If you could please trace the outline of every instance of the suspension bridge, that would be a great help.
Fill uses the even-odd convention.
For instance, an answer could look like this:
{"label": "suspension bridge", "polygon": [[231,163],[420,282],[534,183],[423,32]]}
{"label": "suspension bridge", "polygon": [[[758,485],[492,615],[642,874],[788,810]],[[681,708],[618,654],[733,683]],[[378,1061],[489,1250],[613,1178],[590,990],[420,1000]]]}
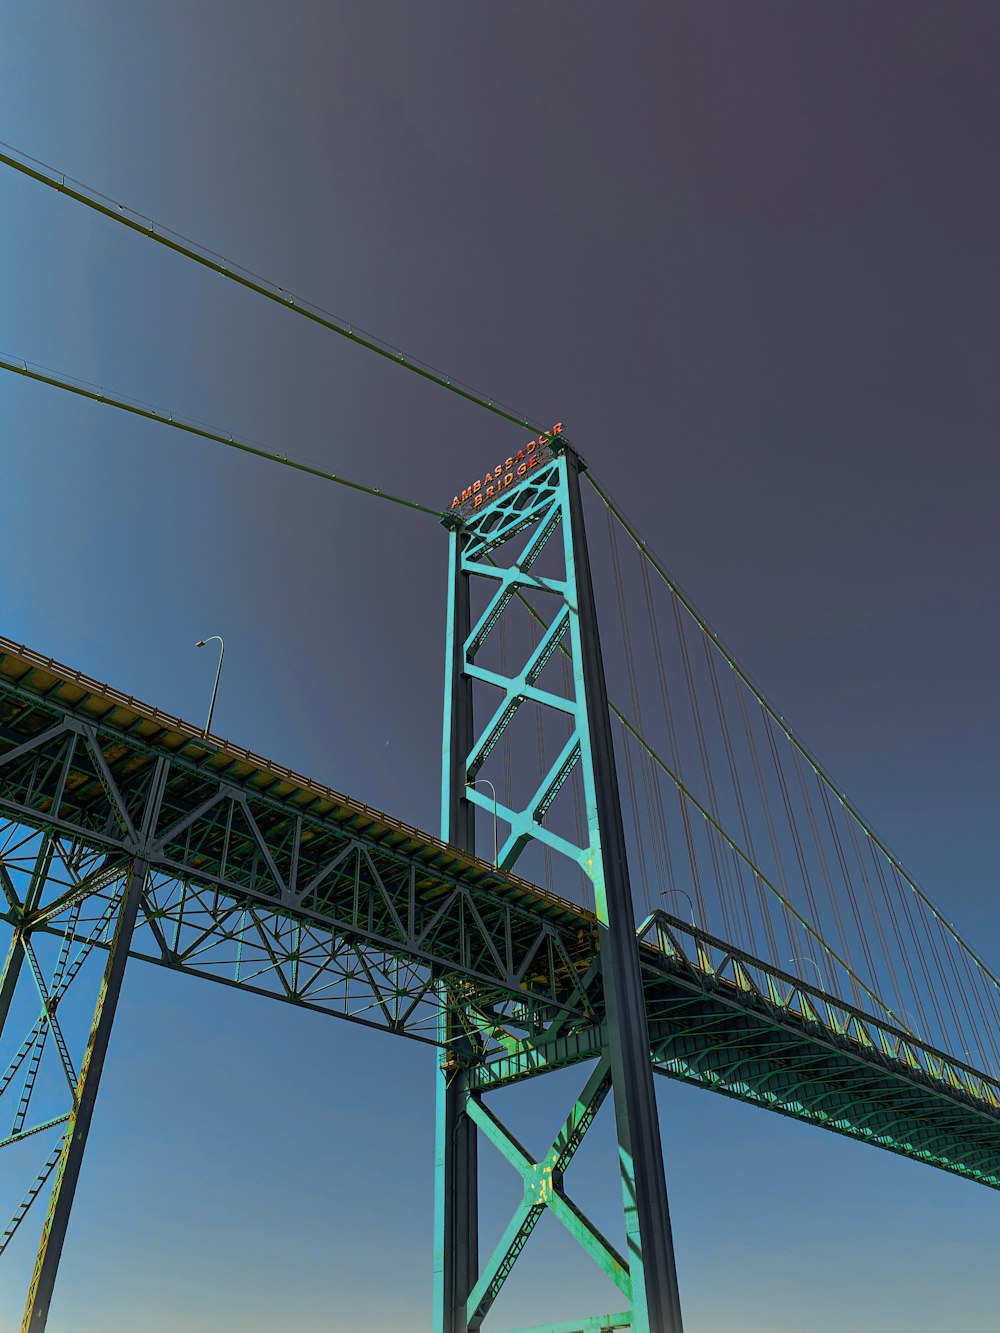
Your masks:
{"label": "suspension bridge", "polygon": [[[27,1218],[43,1214],[21,1331],[45,1329],[76,1187],[128,960],[141,961],[425,1043],[438,1068],[433,1333],[480,1329],[541,1218],[551,1212],[618,1289],[620,1310],[602,1315],[572,1309],[546,1333],[681,1333],[683,1274],[676,1273],[653,1075],[681,1080],[1000,1189],[1000,984],[994,972],[840,789],[702,617],[569,440],[562,422],[548,429],[6,146],[2,164],[509,421],[512,447],[438,510],[10,356],[0,368],[411,509],[440,524],[449,549],[440,832],[436,837],[15,643],[0,638],[0,885],[10,940],[0,982],[0,1145],[26,1166],[25,1189],[0,1237],[0,1255]],[[571,1162],[605,1101],[616,1126],[625,1246],[615,1245],[573,1200]],[[532,1155],[498,1115],[492,1092],[578,1064],[581,1090],[546,1155]],[[523,1194],[491,1254],[479,1247],[478,1150],[496,1150],[522,1179]],[[62,1000],[90,982],[97,990],[90,1031],[73,1034]],[[22,1033],[7,1021],[25,992],[35,996],[37,1016]]]}

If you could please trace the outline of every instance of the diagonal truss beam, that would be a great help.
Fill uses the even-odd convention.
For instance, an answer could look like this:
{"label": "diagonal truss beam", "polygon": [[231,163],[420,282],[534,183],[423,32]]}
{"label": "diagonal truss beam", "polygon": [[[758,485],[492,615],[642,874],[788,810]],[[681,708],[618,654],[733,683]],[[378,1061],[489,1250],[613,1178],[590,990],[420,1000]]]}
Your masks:
{"label": "diagonal truss beam", "polygon": [[611,1278],[630,1301],[633,1296],[627,1262],[565,1193],[562,1178],[611,1088],[610,1058],[606,1055],[599,1060],[550,1149],[539,1163],[490,1109],[476,1096],[469,1097],[468,1112],[480,1130],[522,1177],[524,1195],[480,1276],[468,1302],[468,1328],[479,1329],[539,1220],[548,1208],[590,1257]]}

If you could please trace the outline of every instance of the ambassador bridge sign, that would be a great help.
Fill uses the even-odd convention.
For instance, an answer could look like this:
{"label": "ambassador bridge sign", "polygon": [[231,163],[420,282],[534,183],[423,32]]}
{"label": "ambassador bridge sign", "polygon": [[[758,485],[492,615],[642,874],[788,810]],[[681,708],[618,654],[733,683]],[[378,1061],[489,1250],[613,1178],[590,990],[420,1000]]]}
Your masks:
{"label": "ambassador bridge sign", "polygon": [[505,489],[521,481],[536,467],[552,459],[551,442],[565,429],[562,422],[555,424],[550,431],[529,442],[514,455],[499,463],[483,477],[476,480],[454,497],[450,508],[452,513],[461,518],[466,517],[497,498]]}

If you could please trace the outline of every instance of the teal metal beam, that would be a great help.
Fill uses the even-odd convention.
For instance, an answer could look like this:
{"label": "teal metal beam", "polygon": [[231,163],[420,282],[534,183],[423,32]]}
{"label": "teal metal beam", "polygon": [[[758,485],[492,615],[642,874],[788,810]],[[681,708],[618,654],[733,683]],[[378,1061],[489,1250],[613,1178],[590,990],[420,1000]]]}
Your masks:
{"label": "teal metal beam", "polygon": [[468,1302],[468,1329],[479,1329],[534,1229],[546,1210],[550,1210],[582,1248],[631,1301],[632,1283],[626,1261],[565,1193],[562,1178],[611,1088],[610,1057],[604,1056],[596,1065],[549,1152],[538,1162],[491,1110],[475,1097],[469,1099],[468,1112],[484,1135],[521,1176],[524,1195],[479,1278]]}

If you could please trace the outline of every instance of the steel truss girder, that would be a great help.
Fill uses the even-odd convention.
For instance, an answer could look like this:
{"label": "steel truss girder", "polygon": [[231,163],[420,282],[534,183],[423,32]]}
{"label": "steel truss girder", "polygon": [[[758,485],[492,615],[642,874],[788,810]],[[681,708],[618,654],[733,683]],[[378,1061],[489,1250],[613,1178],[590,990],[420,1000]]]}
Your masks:
{"label": "steel truss girder", "polygon": [[[880,1022],[677,919],[661,914],[639,929],[658,943],[642,947],[642,955],[652,1059],[657,1072],[944,1169],[990,1187],[1000,1188],[1000,1091],[996,1085]],[[602,1027],[554,1027],[535,1044],[492,1057],[473,1072],[472,1090],[484,1092],[597,1056],[606,1040]],[[905,1041],[910,1053],[903,1059],[895,1043]]]}
{"label": "steel truss girder", "polygon": [[[242,918],[264,952],[278,941],[273,962],[277,987],[290,1002],[311,1005],[320,984],[306,966],[296,969],[301,985],[282,973],[282,964],[295,962],[287,933],[301,929],[315,961],[324,958],[336,969],[340,956],[352,955],[351,969],[376,976],[404,965],[421,980],[407,983],[407,993],[432,994],[435,981],[443,980],[488,1011],[498,1007],[508,1022],[515,1004],[537,1024],[561,1011],[584,1012],[589,1004],[578,975],[582,968],[578,926],[559,899],[541,897],[508,875],[498,875],[469,857],[471,875],[426,863],[435,848],[386,845],[357,827],[359,820],[335,821],[244,788],[182,755],[158,755],[155,748],[106,724],[84,722],[51,700],[39,699],[25,717],[20,706],[27,691],[0,679],[0,717],[16,705],[35,733],[13,745],[0,731],[0,814],[106,853],[106,869],[97,868],[90,884],[68,885],[62,895],[38,906],[31,927],[60,929],[59,914],[117,872],[139,847],[134,813],[145,797],[157,758],[165,760],[161,809],[143,849],[158,887],[158,901],[140,912],[137,952],[166,965],[254,987],[234,971],[199,968],[193,951],[173,947],[170,931],[196,907],[207,937],[233,941],[233,921]],[[362,1019],[391,1030],[410,1032],[405,1007],[388,1012],[374,992]],[[429,1014],[420,1009],[414,1036],[435,1039]],[[322,1007],[354,1018],[352,1002],[336,1010],[328,989]]]}
{"label": "steel truss girder", "polygon": [[[72,902],[113,885],[129,861],[128,848],[105,827],[143,808],[154,760],[166,757],[171,771],[164,795],[178,807],[193,808],[216,780],[238,787],[268,807],[258,821],[278,866],[291,861],[288,843],[268,821],[281,812],[288,823],[303,817],[301,838],[306,841],[315,827],[334,826],[342,839],[359,841],[379,854],[394,849],[428,884],[419,890],[439,906],[444,887],[457,882],[481,893],[495,914],[523,897],[538,905],[526,914],[533,930],[549,910],[559,919],[549,922],[572,961],[595,1019],[601,1016],[600,986],[584,972],[594,958],[592,915],[469,857],[466,865],[429,866],[427,858],[455,856],[455,849],[238,748],[207,740],[194,728],[0,638],[0,817],[22,822],[26,837],[40,827],[59,832],[78,857],[91,852],[86,874],[64,875],[59,891],[32,909],[33,930],[66,931]],[[739,1000],[746,1009],[816,1017],[823,1030],[842,1037],[844,1050],[884,1055],[898,1073],[920,1079],[959,1102],[994,1112],[1000,1109],[1000,1084],[964,1063],[911,1038],[908,1034],[661,912],[642,925],[643,942]],[[50,803],[62,771],[34,788],[35,801],[24,815],[25,774],[14,783],[6,767],[14,750],[28,743],[34,748],[59,719],[75,719],[95,732],[106,764],[99,767],[79,749],[62,782],[63,806],[54,812]],[[168,913],[172,930],[177,909],[157,903],[137,927],[134,955],[165,966],[178,966],[173,950],[155,934],[159,913]],[[226,890],[239,902],[248,896],[230,881],[215,883],[202,862],[187,881],[188,909],[193,906],[196,885],[217,896],[220,939],[233,919]],[[662,970],[653,953],[643,949],[648,1021],[656,1023]],[[501,1046],[524,1053],[531,1068],[545,1068],[549,1056],[508,1038]],[[0,857],[0,890],[9,906],[0,916],[17,925],[9,877]],[[189,950],[182,969],[216,980],[225,979],[215,966],[200,969]],[[550,1013],[575,1014],[574,1033],[588,1030],[573,1005]],[[286,988],[278,982],[261,993],[287,1000]],[[40,867],[32,863],[25,877],[40,882]],[[572,1043],[594,1056],[586,1041],[574,1035]],[[275,918],[286,915],[281,903],[271,903]],[[531,946],[526,936],[519,955],[523,961]],[[556,946],[553,966],[565,966]],[[12,981],[8,967],[0,991]],[[560,1021],[553,1020],[545,1030],[554,1033]]]}

